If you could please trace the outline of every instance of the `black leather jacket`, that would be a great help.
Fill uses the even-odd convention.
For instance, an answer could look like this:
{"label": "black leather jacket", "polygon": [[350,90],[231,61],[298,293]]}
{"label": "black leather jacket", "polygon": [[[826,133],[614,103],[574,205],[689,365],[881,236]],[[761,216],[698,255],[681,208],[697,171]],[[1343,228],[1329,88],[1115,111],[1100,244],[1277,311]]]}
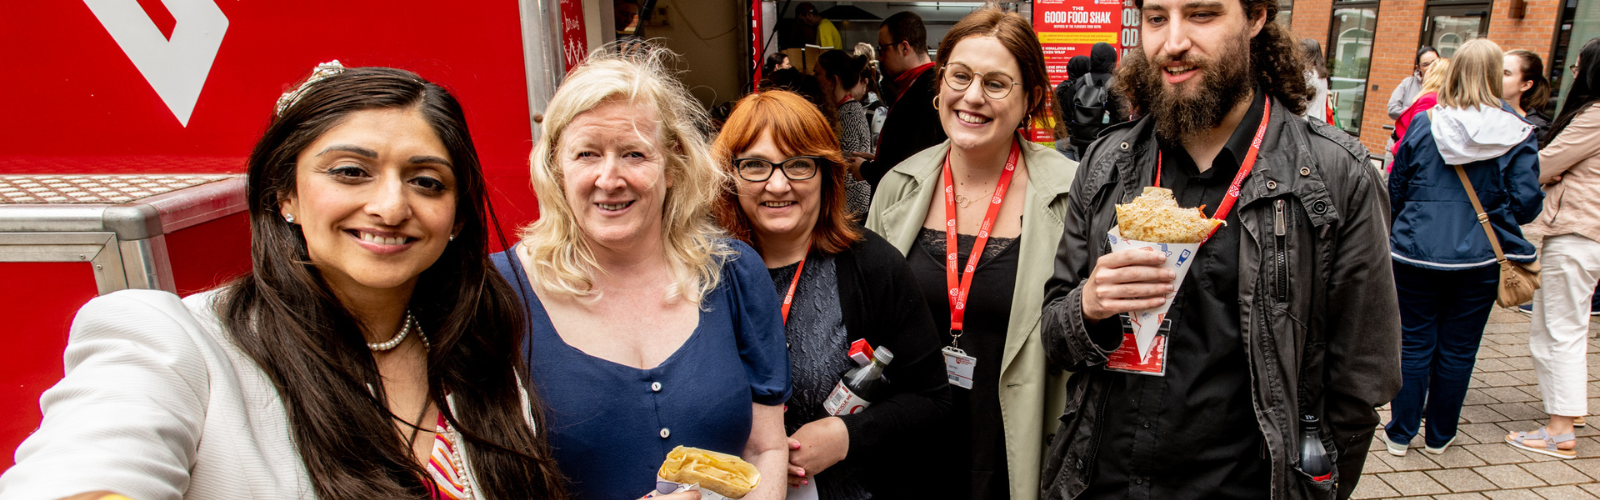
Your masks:
{"label": "black leather jacket", "polygon": [[[1250,365],[1255,413],[1271,459],[1272,499],[1347,498],[1359,477],[1378,417],[1374,407],[1387,403],[1400,390],[1400,323],[1388,241],[1388,206],[1378,173],[1368,164],[1366,148],[1347,134],[1320,122],[1310,123],[1289,113],[1274,113],[1256,165],[1242,187],[1236,210],[1241,224],[1239,281],[1240,325]],[[1154,152],[1153,121],[1148,118],[1109,129],[1088,149],[1075,180],[1053,277],[1047,284],[1041,336],[1053,367],[1076,372],[1067,385],[1067,406],[1047,455],[1042,481],[1044,499],[1071,499],[1084,491],[1093,473],[1106,392],[1103,367],[1109,353],[1093,344],[1083,321],[1080,283],[1089,275],[1097,258],[1110,252],[1106,234],[1115,222],[1114,204],[1129,202],[1151,183],[1150,170],[1136,167]],[[1322,416],[1324,444],[1338,465],[1332,484],[1315,482],[1298,468],[1298,415],[1305,412]]]}

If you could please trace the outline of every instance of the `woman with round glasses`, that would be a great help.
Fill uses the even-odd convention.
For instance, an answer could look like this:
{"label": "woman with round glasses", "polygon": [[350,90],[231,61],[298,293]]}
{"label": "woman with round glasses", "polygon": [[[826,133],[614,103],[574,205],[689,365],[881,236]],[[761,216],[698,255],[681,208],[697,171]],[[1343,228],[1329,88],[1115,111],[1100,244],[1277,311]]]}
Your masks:
{"label": "woman with round glasses", "polygon": [[1018,131],[1031,119],[1044,120],[1051,115],[1047,98],[1050,89],[1041,49],[1029,22],[1017,14],[986,7],[969,15],[953,27],[939,45],[937,64],[941,83],[935,104],[948,141],[907,159],[885,175],[876,192],[866,225],[905,254],[941,335],[942,354],[952,386],[951,432],[940,443],[948,477],[942,479],[952,490],[973,498],[1032,500],[1038,496],[1041,455],[1064,404],[1064,372],[1048,368],[1038,331],[1045,281],[1050,274],[1067,207],[1067,192],[1077,165],[1052,149],[1026,140]]}
{"label": "woman with round glasses", "polygon": [[[827,119],[805,99],[786,91],[767,91],[740,100],[713,147],[713,152],[735,176],[735,189],[725,190],[714,211],[720,224],[734,237],[749,242],[760,254],[781,298],[794,391],[783,418],[789,438],[789,485],[815,487],[823,500],[907,495],[906,488],[934,483],[931,463],[906,460],[902,443],[937,433],[950,404],[934,323],[902,255],[882,238],[859,227],[846,206],[848,172]],[[858,365],[848,355],[853,342],[862,340],[878,351],[880,360],[890,361],[884,373],[892,382],[884,394],[869,397],[870,405],[858,411],[825,404],[846,370]],[[891,460],[859,459],[863,457],[895,457]]]}

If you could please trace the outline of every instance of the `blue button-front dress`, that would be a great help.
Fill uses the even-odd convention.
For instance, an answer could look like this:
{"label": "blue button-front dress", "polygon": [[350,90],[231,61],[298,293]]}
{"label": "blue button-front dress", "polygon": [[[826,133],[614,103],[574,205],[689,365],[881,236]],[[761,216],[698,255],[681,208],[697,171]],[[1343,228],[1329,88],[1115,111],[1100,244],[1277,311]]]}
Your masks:
{"label": "blue button-front dress", "polygon": [[591,356],[565,343],[559,336],[514,253],[507,252],[494,255],[494,264],[523,300],[531,329],[526,352],[531,376],[546,415],[546,435],[561,471],[570,479],[572,497],[579,500],[634,500],[653,490],[656,471],[669,450],[681,444],[741,456],[752,427],[751,402],[773,406],[784,404],[791,394],[790,367],[777,296],[761,257],[744,242],[728,241],[738,253],[722,264],[722,282],[703,299],[698,326],[682,346],[656,368],[638,369]]}

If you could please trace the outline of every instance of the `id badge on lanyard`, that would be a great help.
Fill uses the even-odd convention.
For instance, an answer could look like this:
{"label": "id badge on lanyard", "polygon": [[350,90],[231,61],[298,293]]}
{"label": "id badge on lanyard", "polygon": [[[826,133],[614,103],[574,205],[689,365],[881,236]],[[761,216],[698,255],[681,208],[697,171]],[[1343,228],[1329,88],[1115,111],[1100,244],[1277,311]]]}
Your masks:
{"label": "id badge on lanyard", "polygon": [[1108,356],[1105,368],[1110,371],[1152,376],[1165,376],[1168,343],[1171,326],[1171,319],[1163,319],[1147,356],[1142,359],[1136,348],[1135,331],[1129,313],[1117,314],[1122,326],[1122,344]]}
{"label": "id badge on lanyard", "polygon": [[1014,140],[1011,150],[986,212],[964,270],[958,274],[958,253],[956,215],[957,211],[952,174],[948,154],[943,167],[943,191],[945,203],[947,247],[946,259],[948,294],[951,318],[950,329],[953,343],[942,350],[949,384],[965,389],[972,389],[974,372],[977,360],[959,348],[958,341],[964,330],[965,307],[975,271],[1013,176],[1020,153],[1020,146]]}

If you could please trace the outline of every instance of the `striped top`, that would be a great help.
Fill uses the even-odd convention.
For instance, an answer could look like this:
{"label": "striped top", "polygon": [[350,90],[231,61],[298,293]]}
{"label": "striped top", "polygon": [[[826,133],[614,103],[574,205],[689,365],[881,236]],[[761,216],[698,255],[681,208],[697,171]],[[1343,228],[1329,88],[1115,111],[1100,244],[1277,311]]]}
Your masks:
{"label": "striped top", "polygon": [[459,439],[441,412],[438,418],[433,450],[426,467],[436,487],[433,500],[459,500],[473,498],[471,485],[461,461],[461,451],[456,444]]}

